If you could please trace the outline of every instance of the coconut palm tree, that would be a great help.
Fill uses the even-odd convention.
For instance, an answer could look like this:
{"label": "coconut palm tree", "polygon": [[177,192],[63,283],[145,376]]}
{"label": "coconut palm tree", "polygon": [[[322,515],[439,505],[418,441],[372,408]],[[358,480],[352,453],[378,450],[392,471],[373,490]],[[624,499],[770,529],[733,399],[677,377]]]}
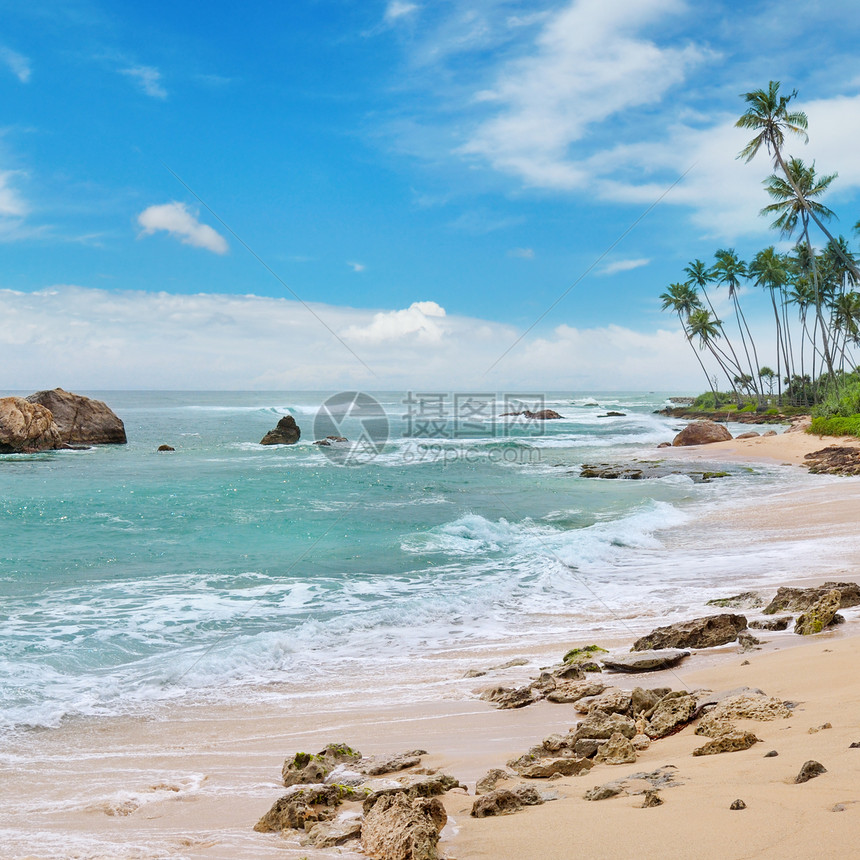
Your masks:
{"label": "coconut palm tree", "polygon": [[670,309],[677,313],[684,334],[693,351],[700,366],[707,379],[714,397],[714,404],[716,409],[719,402],[717,393],[699,354],[693,343],[688,323],[690,315],[702,307],[696,289],[689,284],[673,283],[668,288],[660,297],[662,301],[661,309],[665,311]]}
{"label": "coconut palm tree", "polygon": [[[715,279],[719,284],[727,286],[734,307],[742,344],[747,361],[747,368],[739,371],[740,376],[748,371],[759,403],[764,404],[760,389],[757,383],[755,374],[759,364],[752,336],[741,308],[738,294],[741,283],[741,279],[747,276],[746,265],[738,256],[734,249],[720,249],[715,254],[716,262],[711,271]],[[749,355],[752,348],[753,356]]]}
{"label": "coconut palm tree", "polygon": [[[808,118],[804,112],[789,110],[789,104],[797,95],[796,89],[786,96],[779,93],[780,81],[770,81],[767,90],[755,90],[741,95],[747,104],[747,110],[736,122],[736,127],[756,131],[756,135],[741,151],[738,156],[749,163],[763,146],[773,158],[774,168],[779,167],[801,203],[804,198],[799,188],[794,185],[794,179],[782,155],[786,133],[793,134],[803,139],[804,143],[808,141]],[[808,208],[809,215],[830,241],[834,239],[814,209]],[[860,273],[855,265],[844,261],[850,266],[855,280],[860,281]]]}
{"label": "coconut palm tree", "polygon": [[[776,174],[771,175],[764,183],[769,196],[775,201],[761,210],[762,215],[777,215],[771,226],[779,230],[783,236],[790,236],[800,223],[802,230],[802,237],[798,247],[805,246],[810,264],[810,273],[815,296],[816,322],[815,330],[821,329],[823,345],[823,356],[832,380],[834,371],[828,326],[825,322],[822,311],[823,297],[823,286],[818,270],[818,263],[809,238],[809,220],[814,214],[817,219],[834,217],[834,212],[815,199],[827,190],[836,177],[836,173],[817,177],[814,163],[808,166],[800,159],[792,157],[785,167],[788,182]],[[840,250],[834,240],[832,244],[834,253],[838,254]],[[846,257],[847,265],[852,266],[851,261]]]}
{"label": "coconut palm tree", "polygon": [[[782,302],[783,290],[788,281],[788,275],[782,255],[776,252],[775,247],[771,246],[756,254],[748,268],[748,273],[753,278],[756,285],[769,291],[775,316],[776,332],[777,371],[768,376],[771,382],[775,376],[777,380],[778,392],[778,403],[782,403],[781,377],[782,361],[789,374],[788,350],[781,323],[779,310],[775,294],[779,290]],[[760,369],[759,374],[760,379],[764,375]]]}

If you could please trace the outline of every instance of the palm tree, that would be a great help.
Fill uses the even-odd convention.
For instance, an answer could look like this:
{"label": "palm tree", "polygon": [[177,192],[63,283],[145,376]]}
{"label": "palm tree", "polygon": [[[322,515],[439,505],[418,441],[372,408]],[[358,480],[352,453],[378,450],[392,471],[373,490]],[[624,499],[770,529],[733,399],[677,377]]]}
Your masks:
{"label": "palm tree", "polygon": [[840,294],[836,299],[834,305],[834,327],[836,332],[842,334],[842,343],[840,353],[840,370],[844,371],[844,367],[847,346],[849,342],[855,345],[860,341],[860,295],[854,290]]}
{"label": "palm tree", "polygon": [[[734,249],[720,249],[715,254],[716,262],[712,269],[712,274],[717,282],[728,287],[730,297],[734,307],[742,344],[745,353],[753,387],[759,403],[763,405],[763,400],[755,378],[755,370],[759,365],[754,343],[739,301],[738,293],[742,279],[747,276],[746,265],[738,256]],[[754,360],[750,355],[750,348],[752,348]],[[740,376],[746,372],[739,369]],[[750,346],[747,345],[747,337],[750,341]]]}
{"label": "palm tree", "polygon": [[[812,215],[825,218],[833,217],[834,213],[825,205],[814,199],[824,193],[836,177],[836,173],[817,177],[814,163],[807,166],[801,159],[791,158],[786,167],[789,182],[774,174],[765,181],[766,191],[775,202],[761,209],[761,215],[777,214],[772,226],[779,229],[784,236],[791,235],[800,221],[802,228],[802,244],[806,246],[811,267],[812,284],[815,291],[816,329],[820,327],[822,334],[824,358],[832,378],[834,371],[827,326],[822,315],[823,286],[818,271],[818,263],[809,238],[809,220]],[[834,240],[832,244],[835,253],[839,251]]]}
{"label": "palm tree", "polygon": [[[784,358],[786,371],[789,372],[788,351],[783,333],[776,297],[777,289],[783,296],[783,290],[788,281],[788,275],[782,255],[776,252],[775,247],[771,246],[756,254],[748,269],[749,275],[753,277],[755,285],[769,290],[775,316],[777,340],[777,370],[775,374],[771,371],[770,379],[772,388],[772,378],[776,376],[778,387],[778,402],[782,404],[781,375],[781,362]],[[759,378],[765,376],[760,369]]]}
{"label": "palm tree", "polygon": [[[691,312],[688,318],[689,337],[699,337],[699,350],[707,348],[715,359],[725,375],[734,394],[738,407],[742,406],[742,399],[734,381],[734,376],[727,366],[728,358],[723,351],[719,349],[717,342],[722,332],[722,322],[707,309],[700,305]],[[714,385],[710,384],[713,392]],[[715,408],[717,403],[715,398]]]}
{"label": "palm tree", "polygon": [[700,366],[707,379],[714,397],[714,409],[719,406],[719,398],[702,360],[692,341],[692,336],[689,329],[688,322],[690,315],[701,307],[697,292],[690,284],[673,283],[660,297],[662,301],[661,309],[665,311],[670,309],[677,313],[684,334],[693,351]]}
{"label": "palm tree", "polygon": [[[808,117],[801,111],[790,111],[787,106],[797,95],[796,89],[786,96],[779,94],[780,81],[770,81],[767,90],[755,90],[741,95],[748,105],[747,110],[736,122],[736,127],[757,131],[756,136],[742,149],[738,156],[749,163],[763,146],[773,158],[774,168],[779,167],[801,203],[805,197],[794,183],[793,178],[781,154],[787,132],[796,135],[807,142]],[[808,208],[809,215],[830,241],[834,239],[823,223],[815,210]],[[846,260],[856,280],[860,281],[860,271]]]}

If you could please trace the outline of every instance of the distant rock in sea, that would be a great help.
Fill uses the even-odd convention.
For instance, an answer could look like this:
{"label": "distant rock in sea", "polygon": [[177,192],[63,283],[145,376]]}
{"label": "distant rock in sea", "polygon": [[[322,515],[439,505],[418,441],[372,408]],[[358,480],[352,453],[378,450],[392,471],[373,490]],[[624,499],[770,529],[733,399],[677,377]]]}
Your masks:
{"label": "distant rock in sea", "polygon": [[545,410],[533,411],[527,410],[516,412],[502,413],[501,417],[524,417],[533,420],[554,420],[561,419],[564,417],[552,409],[543,409]]}
{"label": "distant rock in sea", "polygon": [[57,427],[61,442],[70,445],[127,444],[127,438],[123,422],[104,402],[66,391],[60,388],[35,392],[26,398],[28,402],[42,406],[49,410]]}
{"label": "distant rock in sea", "polygon": [[293,417],[289,415],[280,419],[276,427],[267,433],[260,442],[261,445],[291,445],[295,444],[300,440],[301,432]]}

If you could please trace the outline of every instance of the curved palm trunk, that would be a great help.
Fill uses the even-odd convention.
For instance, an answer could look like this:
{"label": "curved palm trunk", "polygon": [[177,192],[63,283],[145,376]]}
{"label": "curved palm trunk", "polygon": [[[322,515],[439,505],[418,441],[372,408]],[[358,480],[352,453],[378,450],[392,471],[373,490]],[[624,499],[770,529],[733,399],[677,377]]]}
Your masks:
{"label": "curved palm trunk", "polygon": [[774,150],[775,157],[787,180],[804,207],[804,211],[811,217],[819,228],[833,245],[836,252],[851,273],[855,280],[860,280],[860,272],[854,264],[844,253],[837,243],[832,235],[814,211],[809,205],[790,173],[783,159],[779,148],[775,147]]}

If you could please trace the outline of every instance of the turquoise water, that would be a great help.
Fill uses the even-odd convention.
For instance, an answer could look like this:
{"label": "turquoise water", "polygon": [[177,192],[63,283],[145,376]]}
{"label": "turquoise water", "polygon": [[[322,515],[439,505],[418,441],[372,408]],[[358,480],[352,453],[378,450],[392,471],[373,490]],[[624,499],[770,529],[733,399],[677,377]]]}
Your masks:
{"label": "turquoise water", "polygon": [[[589,481],[577,477],[581,462],[635,456],[672,436],[676,422],[651,413],[665,403],[665,394],[547,395],[545,404],[566,418],[537,425],[487,416],[473,422],[468,438],[407,438],[415,423],[401,393],[376,395],[390,421],[389,441],[367,465],[344,467],[313,443],[313,417],[327,396],[321,393],[97,392],[125,420],[129,445],[0,458],[0,708],[5,726],[55,724],[67,716],[127,713],[198,691],[217,696],[237,695],[248,686],[280,681],[320,683],[345,661],[377,670],[454,648],[485,648],[518,636],[527,644],[554,614],[567,638],[594,628],[618,633],[629,618],[684,608],[717,579],[670,561],[671,553],[690,553],[690,547],[667,546],[664,535],[686,522],[700,505],[714,501],[716,483],[699,485],[679,476],[652,481]],[[256,443],[289,410],[304,432],[298,446],[263,447]],[[726,482],[777,481],[776,477],[735,467]],[[357,439],[359,423],[346,420],[343,433]],[[627,413],[625,417],[599,418],[608,408]],[[175,453],[155,453],[162,442],[175,446]]]}

